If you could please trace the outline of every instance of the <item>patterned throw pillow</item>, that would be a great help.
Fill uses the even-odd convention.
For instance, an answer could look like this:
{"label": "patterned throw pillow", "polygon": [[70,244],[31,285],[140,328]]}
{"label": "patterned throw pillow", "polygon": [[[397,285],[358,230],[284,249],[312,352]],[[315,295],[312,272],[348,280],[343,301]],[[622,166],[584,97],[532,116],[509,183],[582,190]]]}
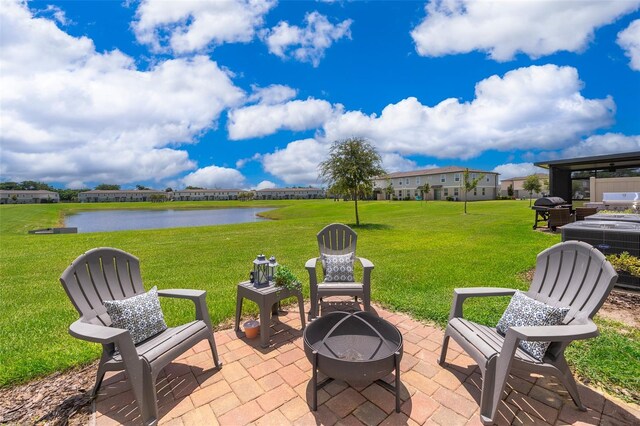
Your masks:
{"label": "patterned throw pillow", "polygon": [[322,254],[322,262],[325,272],[324,282],[354,282],[354,263],[355,257],[353,252],[343,255],[332,255]]}
{"label": "patterned throw pillow", "polygon": [[[510,327],[532,326],[547,326],[560,325],[571,308],[565,307],[554,307],[538,301],[529,297],[522,292],[516,291],[503,315],[497,324],[496,329],[500,334],[505,335],[507,331]],[[551,342],[535,341],[520,341],[519,347],[541,362],[547,349]]]}
{"label": "patterned throw pillow", "polygon": [[130,333],[134,343],[136,344],[167,329],[157,293],[157,287],[154,286],[149,292],[121,300],[105,301],[103,302],[112,321],[111,327],[127,329]]}

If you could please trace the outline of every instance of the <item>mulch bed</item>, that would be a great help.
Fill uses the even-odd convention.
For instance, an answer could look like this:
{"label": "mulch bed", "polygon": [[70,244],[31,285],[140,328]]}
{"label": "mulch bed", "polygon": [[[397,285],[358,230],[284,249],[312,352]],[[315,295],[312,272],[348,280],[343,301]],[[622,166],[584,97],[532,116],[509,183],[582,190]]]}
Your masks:
{"label": "mulch bed", "polygon": [[85,367],[51,375],[25,384],[9,388],[0,389],[0,423],[17,424],[41,424],[61,426],[66,425],[88,425],[91,415],[91,400],[89,395],[94,384],[97,368],[97,361]]}

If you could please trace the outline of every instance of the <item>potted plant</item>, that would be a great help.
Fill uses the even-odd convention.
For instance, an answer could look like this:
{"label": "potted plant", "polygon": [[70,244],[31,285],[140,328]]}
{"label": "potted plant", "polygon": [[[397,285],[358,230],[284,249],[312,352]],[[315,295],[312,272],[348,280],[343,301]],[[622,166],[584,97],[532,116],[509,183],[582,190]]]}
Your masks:
{"label": "potted plant", "polygon": [[280,287],[284,289],[291,290],[301,290],[301,284],[297,277],[293,273],[288,267],[284,265],[279,265],[274,275],[274,279],[276,287]]}

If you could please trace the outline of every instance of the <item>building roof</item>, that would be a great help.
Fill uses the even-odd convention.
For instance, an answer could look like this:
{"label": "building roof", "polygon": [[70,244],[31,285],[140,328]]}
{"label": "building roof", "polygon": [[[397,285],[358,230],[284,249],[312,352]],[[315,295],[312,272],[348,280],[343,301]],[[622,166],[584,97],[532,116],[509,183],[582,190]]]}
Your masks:
{"label": "building roof", "polygon": [[[394,178],[409,177],[427,175],[433,175],[447,173],[452,173],[463,172],[467,169],[462,167],[456,166],[449,166],[447,167],[433,168],[417,170],[413,171],[399,172],[390,173],[378,178]],[[469,172],[473,173],[494,174],[500,174],[498,173],[489,171],[485,171],[476,169],[469,169]]]}
{"label": "building roof", "polygon": [[239,189],[219,189],[213,188],[215,189],[189,189],[175,190],[174,193],[177,192],[191,191],[194,192],[242,192],[245,190]]}
{"label": "building roof", "polygon": [[603,169],[614,171],[618,169],[633,168],[640,167],[640,151],[635,152],[621,153],[577,158],[538,162],[534,163],[536,166],[548,169],[553,168],[574,171],[579,171]]}
{"label": "building roof", "polygon": [[[525,180],[529,175],[528,176],[518,177],[514,177],[501,179],[501,181],[508,181],[521,180]],[[549,178],[549,177],[548,173],[537,173],[533,174],[535,175],[539,178]]]}
{"label": "building roof", "polygon": [[35,193],[44,194],[57,194],[59,193],[47,190],[0,190],[0,192],[4,193],[19,194],[37,194]]}
{"label": "building roof", "polygon": [[163,193],[166,191],[158,190],[144,190],[131,189],[127,190],[94,190],[84,191],[79,194],[118,194],[134,192],[137,193],[146,194]]}
{"label": "building roof", "polygon": [[310,191],[323,191],[323,189],[321,188],[309,187],[305,188],[267,188],[256,190],[256,192],[260,192],[279,191],[291,191],[295,192]]}

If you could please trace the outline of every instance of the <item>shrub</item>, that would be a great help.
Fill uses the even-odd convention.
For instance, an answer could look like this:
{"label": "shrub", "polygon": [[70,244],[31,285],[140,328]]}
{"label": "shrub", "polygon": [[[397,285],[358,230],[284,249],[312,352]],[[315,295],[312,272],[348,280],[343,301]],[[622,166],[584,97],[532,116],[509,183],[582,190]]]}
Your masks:
{"label": "shrub", "polygon": [[624,253],[607,255],[606,258],[612,265],[616,271],[626,272],[636,277],[640,277],[640,258],[631,255],[627,252],[622,252]]}

